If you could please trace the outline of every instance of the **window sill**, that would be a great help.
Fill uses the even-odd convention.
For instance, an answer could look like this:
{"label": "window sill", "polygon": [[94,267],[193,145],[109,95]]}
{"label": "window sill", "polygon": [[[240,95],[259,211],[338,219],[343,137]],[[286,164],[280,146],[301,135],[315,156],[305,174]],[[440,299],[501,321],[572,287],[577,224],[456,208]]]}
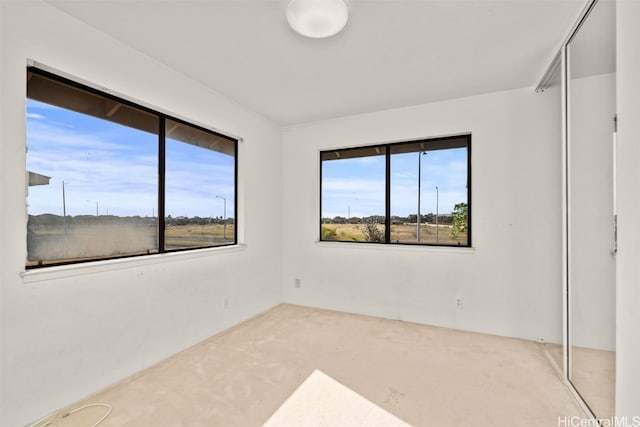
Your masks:
{"label": "window sill", "polygon": [[438,246],[403,244],[370,243],[322,241],[316,241],[315,244],[317,247],[330,248],[338,248],[343,249],[347,248],[361,250],[394,251],[401,251],[418,253],[451,254],[473,254],[475,251],[475,247]]}
{"label": "window sill", "polygon": [[85,275],[90,275],[103,272],[130,268],[143,267],[163,263],[207,257],[246,250],[246,244],[239,244],[237,245],[211,248],[197,249],[193,250],[141,256],[108,260],[95,261],[83,263],[48,267],[26,270],[20,274],[25,284]]}

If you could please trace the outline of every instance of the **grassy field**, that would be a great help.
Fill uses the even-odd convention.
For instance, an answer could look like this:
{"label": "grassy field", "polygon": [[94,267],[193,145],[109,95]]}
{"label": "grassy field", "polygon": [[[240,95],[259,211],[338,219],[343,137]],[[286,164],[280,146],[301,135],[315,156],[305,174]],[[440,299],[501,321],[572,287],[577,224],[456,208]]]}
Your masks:
{"label": "grassy field", "polygon": [[[25,266],[46,265],[56,263],[124,256],[157,253],[157,227],[143,226],[125,223],[116,225],[81,225],[66,227],[51,227],[30,230],[28,240],[28,259]],[[235,225],[231,224],[226,225],[226,234],[223,224],[210,224],[206,225],[184,225],[167,227],[165,235],[165,248],[169,250],[215,246],[228,244],[233,242]]]}
{"label": "grassy field", "polygon": [[[428,244],[467,245],[467,232],[460,233],[456,238],[451,237],[452,228],[448,225],[441,225],[436,229],[435,224],[422,224],[420,230],[421,237],[420,243]],[[338,241],[367,241],[364,231],[365,227],[363,224],[323,224],[323,228],[327,228],[335,230]],[[391,226],[391,242],[396,243],[417,243],[417,228],[416,224],[400,224]],[[378,224],[377,228],[384,233],[384,224]]]}
{"label": "grassy field", "polygon": [[231,224],[226,225],[226,234],[223,224],[209,224],[207,225],[188,225],[174,226],[166,228],[165,237],[165,245],[168,249],[175,248],[181,248],[203,246],[210,246],[233,243],[235,226]]}
{"label": "grassy field", "polygon": [[[59,227],[35,230],[30,232],[28,248],[29,252],[27,266],[44,265],[54,263],[122,256],[157,253],[157,231],[155,227],[143,226],[101,226],[93,225],[64,228]],[[227,224],[225,233],[223,224],[208,224],[206,225],[183,225],[167,227],[165,233],[165,248],[169,250],[225,245],[233,242],[235,228],[234,224]],[[437,230],[435,224],[421,224],[421,244],[467,245],[467,232],[460,233],[455,239],[451,235],[451,225],[440,225]],[[364,224],[325,224],[322,229],[330,229],[335,237],[324,240],[353,241],[367,241]],[[398,224],[391,227],[391,243],[416,243],[416,224]],[[384,225],[378,223],[377,228],[384,236]]]}

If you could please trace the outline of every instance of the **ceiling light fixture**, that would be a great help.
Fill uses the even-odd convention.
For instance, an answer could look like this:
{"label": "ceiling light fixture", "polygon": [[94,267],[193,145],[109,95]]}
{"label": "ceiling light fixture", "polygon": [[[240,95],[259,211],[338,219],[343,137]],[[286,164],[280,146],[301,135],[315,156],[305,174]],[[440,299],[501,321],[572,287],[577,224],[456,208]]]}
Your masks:
{"label": "ceiling light fixture", "polygon": [[287,20],[290,26],[298,33],[304,36],[312,38],[324,38],[332,36],[341,31],[347,23],[349,10],[345,0],[291,0],[287,8]]}

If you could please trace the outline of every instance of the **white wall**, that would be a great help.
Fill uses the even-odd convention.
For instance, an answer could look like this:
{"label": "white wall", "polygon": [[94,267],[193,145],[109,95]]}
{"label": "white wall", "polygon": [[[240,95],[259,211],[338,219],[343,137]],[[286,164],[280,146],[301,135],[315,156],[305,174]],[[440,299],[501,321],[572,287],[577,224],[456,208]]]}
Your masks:
{"label": "white wall", "polygon": [[[4,426],[21,426],[116,381],[281,302],[281,239],[279,226],[281,209],[281,131],[279,127],[192,80],[131,49],[42,2],[2,2],[1,41],[2,56],[0,154],[2,161],[0,168],[0,233],[1,324],[2,365],[0,423]],[[235,249],[207,250],[197,253],[152,257],[52,269],[55,273],[37,272],[22,278],[26,251],[25,164],[25,72],[27,57],[189,120],[243,137],[240,149],[240,204],[239,221],[246,246]],[[229,298],[229,309],[223,309],[223,297]]]}
{"label": "white wall", "polygon": [[617,5],[617,91],[618,135],[618,191],[617,195],[618,219],[617,294],[616,383],[616,414],[620,416],[640,416],[640,393],[638,389],[640,382],[640,220],[640,62],[640,2],[633,0],[620,0]]}
{"label": "white wall", "polygon": [[[285,301],[293,303],[528,339],[562,343],[561,250],[561,153],[560,96],[557,88],[538,95],[529,88],[289,127],[284,130],[284,272]],[[317,242],[319,225],[319,150],[400,140],[455,134],[472,131],[472,201],[473,249],[394,246]],[[464,308],[457,311],[453,302],[456,296],[464,298]],[[294,278],[301,278],[301,288],[294,288]]]}

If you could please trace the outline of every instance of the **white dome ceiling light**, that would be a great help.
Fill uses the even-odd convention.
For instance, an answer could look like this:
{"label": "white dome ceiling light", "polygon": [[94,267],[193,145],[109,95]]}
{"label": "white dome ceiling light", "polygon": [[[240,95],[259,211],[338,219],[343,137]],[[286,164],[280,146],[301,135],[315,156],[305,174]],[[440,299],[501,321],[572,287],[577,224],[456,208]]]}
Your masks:
{"label": "white dome ceiling light", "polygon": [[348,20],[348,6],[344,0],[291,0],[287,8],[287,20],[290,26],[298,33],[304,36],[312,38],[324,38],[332,36],[341,31],[345,26]]}

